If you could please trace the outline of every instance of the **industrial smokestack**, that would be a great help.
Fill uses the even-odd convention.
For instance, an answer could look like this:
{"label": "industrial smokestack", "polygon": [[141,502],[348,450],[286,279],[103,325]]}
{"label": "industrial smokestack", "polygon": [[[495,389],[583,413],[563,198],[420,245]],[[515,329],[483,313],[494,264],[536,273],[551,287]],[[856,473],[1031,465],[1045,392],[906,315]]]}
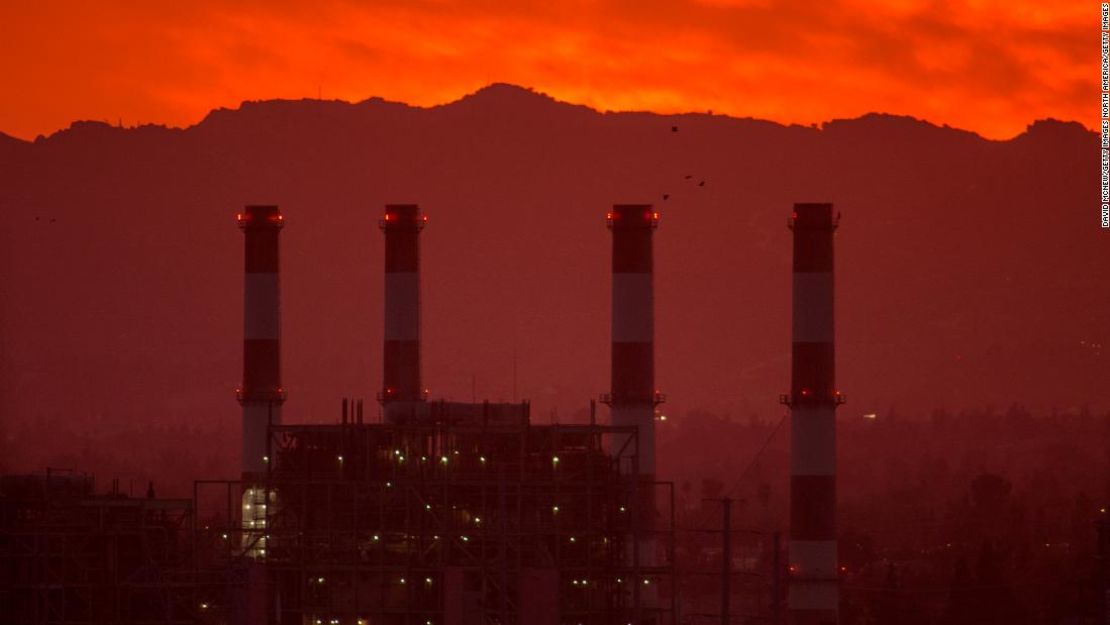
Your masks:
{"label": "industrial smokestack", "polygon": [[[654,562],[654,542],[652,535],[655,513],[654,489],[651,483],[655,480],[655,444],[654,417],[655,407],[663,398],[655,390],[654,368],[653,269],[652,237],[660,216],[650,205],[614,205],[608,216],[608,226],[613,234],[611,391],[608,398],[611,409],[611,424],[615,426],[632,426],[638,429],[638,472],[641,482],[635,502],[639,529],[643,532],[635,558],[640,566],[651,566]],[[619,435],[613,438],[614,451],[623,447],[626,441]]]}
{"label": "industrial smokestack", "polygon": [[380,397],[386,422],[394,423],[415,417],[426,397],[421,381],[420,342],[419,236],[427,221],[416,204],[388,204],[380,226],[385,235],[385,297],[383,385]]}
{"label": "industrial smokestack", "polygon": [[244,213],[238,214],[238,224],[245,234],[243,383],[236,393],[242,408],[242,446],[241,469],[245,484],[260,482],[266,471],[267,438],[269,423],[280,423],[281,407],[285,398],[280,369],[279,234],[284,222],[277,206],[247,206]]}
{"label": "industrial smokestack", "polygon": [[790,625],[834,625],[838,622],[839,590],[836,539],[836,443],[835,410],[843,400],[835,384],[833,292],[833,236],[838,219],[834,217],[831,204],[796,204],[790,226],[793,231],[793,266],[792,377],[790,394],[783,398],[791,413],[791,480],[789,560],[791,572],[787,606]]}

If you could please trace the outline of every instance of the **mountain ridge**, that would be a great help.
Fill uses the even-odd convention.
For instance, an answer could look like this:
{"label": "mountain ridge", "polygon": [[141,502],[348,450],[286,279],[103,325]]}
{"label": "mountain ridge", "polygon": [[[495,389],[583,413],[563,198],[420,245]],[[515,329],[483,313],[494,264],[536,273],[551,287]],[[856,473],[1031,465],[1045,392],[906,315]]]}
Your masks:
{"label": "mountain ridge", "polygon": [[310,98],[245,100],[236,108],[220,107],[211,110],[198,122],[182,127],[153,123],[123,127],[101,120],[75,120],[67,127],[31,140],[23,140],[0,131],[0,142],[11,140],[27,144],[35,144],[71,132],[78,132],[92,128],[100,130],[147,131],[157,129],[189,131],[229,116],[277,113],[304,112],[309,108],[330,112],[350,113],[378,109],[400,112],[467,110],[474,111],[502,106],[525,107],[535,110],[560,108],[603,115],[648,115],[674,121],[705,118],[772,124],[782,127],[814,128],[820,130],[837,127],[845,123],[882,124],[892,128],[922,127],[970,134],[984,141],[1001,142],[1018,140],[1032,131],[1048,128],[1069,132],[1078,131],[1097,137],[1097,133],[1084,127],[1080,122],[1049,118],[1032,120],[1021,133],[1005,139],[988,139],[972,130],[958,128],[907,115],[872,111],[850,118],[835,118],[810,125],[788,124],[754,117],[698,112],[661,113],[644,110],[603,110],[559,99],[532,88],[506,83],[495,82],[448,102],[433,105],[421,106],[374,96],[354,102],[336,99],[324,100]]}

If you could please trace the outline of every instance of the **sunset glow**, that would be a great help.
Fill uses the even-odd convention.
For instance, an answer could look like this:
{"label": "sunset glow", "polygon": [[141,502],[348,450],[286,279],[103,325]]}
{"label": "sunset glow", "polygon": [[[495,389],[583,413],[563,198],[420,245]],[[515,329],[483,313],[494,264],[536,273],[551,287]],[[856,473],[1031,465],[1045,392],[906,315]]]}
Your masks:
{"label": "sunset glow", "polygon": [[145,123],[185,126],[198,122],[211,108],[234,107],[244,100],[318,97],[356,101],[375,96],[426,106],[449,102],[492,82],[510,82],[603,110],[706,111],[808,124],[875,111],[908,115],[972,130],[993,138],[1013,137],[1035,119],[1051,117],[1095,125],[1098,64],[1098,4],[984,0],[962,3],[895,0],[879,3],[850,0],[778,3],[767,0],[677,0],[673,2],[516,2],[432,0],[361,3],[332,0],[315,3],[205,1],[182,3],[7,2],[0,6],[0,90],[0,131],[23,138],[54,132],[77,119],[100,119],[129,126]]}

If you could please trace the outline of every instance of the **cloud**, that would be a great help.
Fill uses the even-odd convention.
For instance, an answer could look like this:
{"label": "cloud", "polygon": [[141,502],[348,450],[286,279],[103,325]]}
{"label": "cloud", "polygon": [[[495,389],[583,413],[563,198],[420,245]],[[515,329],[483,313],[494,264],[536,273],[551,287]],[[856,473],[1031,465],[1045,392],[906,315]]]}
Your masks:
{"label": "cloud", "polygon": [[1089,122],[1097,90],[1097,11],[1080,3],[1068,6],[1029,1],[924,2],[919,0],[794,2],[746,0],[504,2],[428,0],[363,3],[335,0],[314,3],[249,1],[237,3],[5,3],[0,10],[0,34],[12,52],[0,56],[0,84],[9,96],[0,103],[0,129],[21,137],[52,131],[80,117],[184,125],[198,121],[209,109],[251,99],[317,96],[357,100],[376,95],[423,105],[442,104],[493,81],[517,83],[602,109],[648,109],[666,112],[705,110],[805,124],[874,111],[907,114],[1001,138],[1019,133],[1033,118],[1054,117]]}

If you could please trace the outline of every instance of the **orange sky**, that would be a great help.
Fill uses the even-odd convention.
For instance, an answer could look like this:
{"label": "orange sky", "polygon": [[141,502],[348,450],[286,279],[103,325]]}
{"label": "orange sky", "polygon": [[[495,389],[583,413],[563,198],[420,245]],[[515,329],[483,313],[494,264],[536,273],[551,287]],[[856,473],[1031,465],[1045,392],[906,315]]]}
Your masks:
{"label": "orange sky", "polygon": [[185,126],[199,121],[209,109],[255,99],[322,97],[358,101],[374,95],[421,105],[445,103],[491,82],[511,82],[601,109],[718,112],[806,124],[873,111],[906,114],[975,131],[993,138],[1009,138],[1040,117],[1077,120],[1092,128],[1097,114],[1098,3],[1033,0],[923,1],[623,0],[407,0],[293,2],[288,0],[83,2],[4,0],[0,14],[0,131],[25,138],[56,131],[78,118]]}

